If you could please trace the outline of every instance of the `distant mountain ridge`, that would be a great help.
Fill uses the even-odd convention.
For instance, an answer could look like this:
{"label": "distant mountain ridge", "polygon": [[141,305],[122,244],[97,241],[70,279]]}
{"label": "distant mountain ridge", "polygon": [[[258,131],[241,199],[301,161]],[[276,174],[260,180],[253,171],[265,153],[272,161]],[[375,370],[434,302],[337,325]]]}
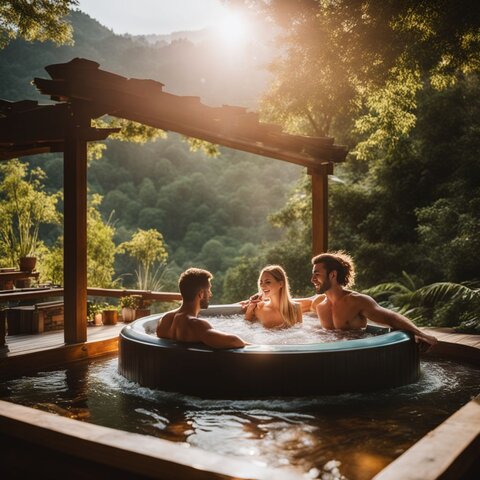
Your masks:
{"label": "distant mountain ridge", "polygon": [[198,43],[205,40],[210,34],[209,29],[203,29],[199,30],[182,31],[174,32],[168,34],[156,34],[138,35],[124,34],[123,36],[138,40],[145,41],[146,43],[151,45],[160,44],[166,45],[174,41],[179,40],[183,40],[185,39],[193,43]]}
{"label": "distant mountain ridge", "polygon": [[206,30],[187,32],[176,32],[169,35],[156,35],[140,36],[118,35],[83,12],[73,10],[69,16],[74,29],[74,45],[57,46],[51,42],[29,42],[18,40],[12,42],[0,52],[0,97],[8,100],[43,99],[29,83],[35,76],[46,77],[44,67],[51,64],[65,62],[77,57],[86,58],[100,63],[100,68],[129,77],[154,79],[163,83],[166,91],[174,94],[200,96],[202,102],[213,106],[224,104],[244,106],[256,110],[262,93],[267,87],[270,76],[265,67],[271,60],[271,47],[252,42],[232,53],[227,50]]}

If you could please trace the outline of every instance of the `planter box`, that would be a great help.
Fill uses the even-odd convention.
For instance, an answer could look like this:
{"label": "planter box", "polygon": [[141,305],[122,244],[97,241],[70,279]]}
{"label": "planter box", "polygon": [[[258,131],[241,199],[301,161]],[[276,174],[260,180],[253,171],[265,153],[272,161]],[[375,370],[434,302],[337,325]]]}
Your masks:
{"label": "planter box", "polygon": [[118,319],[118,314],[117,310],[104,310],[102,314],[103,316],[103,324],[106,325],[114,325],[117,323]]}
{"label": "planter box", "polygon": [[13,307],[7,310],[7,316],[8,334],[11,335],[35,333],[41,333],[47,331],[61,330],[64,326],[64,307],[63,302],[45,302],[34,305]]}

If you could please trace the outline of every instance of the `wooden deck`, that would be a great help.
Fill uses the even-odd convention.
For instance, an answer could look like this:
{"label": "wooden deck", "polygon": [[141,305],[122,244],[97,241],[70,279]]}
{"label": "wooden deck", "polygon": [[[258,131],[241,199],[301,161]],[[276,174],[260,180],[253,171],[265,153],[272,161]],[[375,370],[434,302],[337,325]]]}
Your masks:
{"label": "wooden deck", "polygon": [[[60,348],[65,346],[64,339],[64,333],[62,329],[58,331],[48,332],[37,334],[30,334],[7,336],[7,344],[9,351],[6,356],[11,357],[19,355],[28,354],[44,350]],[[115,325],[92,327],[87,327],[87,343],[102,341],[116,338],[121,330],[126,325],[123,323],[118,323]]]}
{"label": "wooden deck", "polygon": [[429,334],[434,335],[438,340],[438,344],[432,349],[431,354],[445,356],[457,360],[470,362],[480,366],[480,335],[457,333],[456,334],[452,328],[422,328],[422,330]]}
{"label": "wooden deck", "polygon": [[87,339],[86,343],[70,344],[65,344],[63,330],[38,334],[6,336],[6,345],[9,351],[4,351],[0,357],[0,380],[13,377],[46,368],[54,367],[74,361],[118,352],[118,336],[125,323],[119,323],[111,326],[87,327]]}

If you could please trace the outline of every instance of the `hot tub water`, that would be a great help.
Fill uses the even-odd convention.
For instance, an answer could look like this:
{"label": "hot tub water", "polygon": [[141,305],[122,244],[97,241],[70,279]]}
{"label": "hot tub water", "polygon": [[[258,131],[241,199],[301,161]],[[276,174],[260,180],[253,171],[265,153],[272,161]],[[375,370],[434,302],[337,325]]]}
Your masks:
{"label": "hot tub water", "polygon": [[0,398],[89,422],[123,430],[155,436],[177,442],[182,442],[222,454],[239,456],[260,464],[300,470],[312,478],[321,477],[325,467],[350,479],[369,479],[423,436],[477,394],[479,369],[443,360],[422,361],[422,376],[418,384],[367,394],[348,394],[316,397],[276,398],[261,400],[210,400],[140,387],[117,373],[117,357],[75,363],[66,369],[58,369],[5,382],[0,387]]}

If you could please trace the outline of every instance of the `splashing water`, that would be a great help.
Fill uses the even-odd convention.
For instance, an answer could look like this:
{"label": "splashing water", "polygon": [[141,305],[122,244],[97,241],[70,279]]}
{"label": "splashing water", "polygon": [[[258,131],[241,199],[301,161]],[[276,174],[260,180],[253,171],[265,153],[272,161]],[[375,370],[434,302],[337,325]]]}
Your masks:
{"label": "splashing water", "polygon": [[[318,319],[316,316],[304,315],[302,324],[297,324],[289,328],[282,328],[266,329],[258,322],[250,322],[246,321],[243,315],[231,315],[225,316],[218,315],[206,318],[214,328],[223,331],[236,334],[249,343],[268,345],[297,344],[305,344],[335,342],[341,340],[349,340],[370,337],[375,334],[361,330],[355,330],[351,331],[339,330],[326,330],[322,328]],[[148,331],[151,335],[156,336],[155,331]]]}

